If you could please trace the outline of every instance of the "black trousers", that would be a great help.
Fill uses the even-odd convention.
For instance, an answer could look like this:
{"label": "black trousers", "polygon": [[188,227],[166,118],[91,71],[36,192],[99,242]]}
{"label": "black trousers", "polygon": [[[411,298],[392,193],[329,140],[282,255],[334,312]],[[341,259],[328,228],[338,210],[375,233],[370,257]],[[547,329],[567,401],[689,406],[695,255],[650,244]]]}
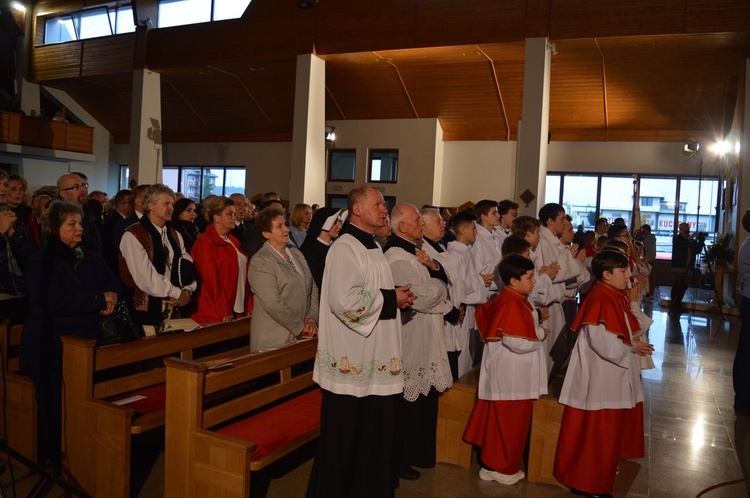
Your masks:
{"label": "black trousers", "polygon": [[393,497],[398,484],[399,474],[399,433],[398,428],[399,406],[402,399],[401,395],[356,397],[336,394],[323,390],[321,414],[321,433],[307,491],[307,497],[336,498],[361,497]]}
{"label": "black trousers", "polygon": [[436,463],[436,436],[439,393],[433,386],[427,395],[421,395],[414,401],[408,401],[402,398],[401,403],[400,431],[401,435],[401,466],[411,465],[422,468],[433,468]]}
{"label": "black trousers", "polygon": [[674,269],[672,269],[673,280],[670,298],[670,310],[675,311],[680,311],[682,307],[682,301],[688,287],[688,279],[689,275],[692,270]]}

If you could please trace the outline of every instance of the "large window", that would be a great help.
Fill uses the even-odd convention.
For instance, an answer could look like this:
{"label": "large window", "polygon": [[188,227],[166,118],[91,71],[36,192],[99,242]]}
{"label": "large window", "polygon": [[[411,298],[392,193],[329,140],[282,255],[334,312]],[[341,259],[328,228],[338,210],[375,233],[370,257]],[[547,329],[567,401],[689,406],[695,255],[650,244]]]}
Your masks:
{"label": "large window", "polygon": [[249,4],[251,0],[160,0],[158,12],[158,27],[161,28],[206,22],[240,18]]}
{"label": "large window", "polygon": [[557,202],[562,204],[568,214],[572,216],[574,225],[583,224],[586,230],[593,230],[595,220],[599,217],[606,217],[611,223],[618,218],[623,218],[628,226],[632,226],[634,187],[638,184],[640,217],[637,221],[639,225],[649,224],[657,239],[657,258],[671,259],[672,238],[679,223],[686,222],[690,224],[692,232],[707,232],[707,244],[712,242],[718,229],[717,216],[719,205],[719,180],[715,177],[662,177],[642,175],[626,176],[595,174],[555,173],[547,176],[545,202]]}
{"label": "large window", "polygon": [[[176,192],[180,192],[193,201],[197,202],[209,195],[221,195],[228,196],[234,193],[245,193],[245,179],[246,171],[244,167],[164,166],[163,171],[163,183],[171,188]],[[120,167],[120,189],[128,188],[129,176],[129,167],[124,165]]]}
{"label": "large window", "polygon": [[396,149],[384,149],[386,150],[371,149],[369,152],[368,182],[396,183],[398,176],[398,167],[399,151]]}
{"label": "large window", "polygon": [[58,16],[50,17],[45,19],[45,31],[44,44],[51,44],[132,32],[135,30],[132,8],[130,4],[107,6],[73,12]]}
{"label": "large window", "polygon": [[356,162],[356,149],[329,149],[328,181],[351,182],[355,180]]}

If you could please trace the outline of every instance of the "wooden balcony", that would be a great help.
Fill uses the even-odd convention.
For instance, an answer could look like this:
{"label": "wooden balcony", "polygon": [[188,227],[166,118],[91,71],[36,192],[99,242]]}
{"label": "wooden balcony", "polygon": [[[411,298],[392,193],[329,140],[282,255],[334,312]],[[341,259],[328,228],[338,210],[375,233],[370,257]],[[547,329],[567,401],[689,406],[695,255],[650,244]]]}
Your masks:
{"label": "wooden balcony", "polygon": [[93,139],[94,129],[87,126],[26,116],[14,113],[0,111],[0,142],[51,149],[77,152],[89,154],[93,154]]}

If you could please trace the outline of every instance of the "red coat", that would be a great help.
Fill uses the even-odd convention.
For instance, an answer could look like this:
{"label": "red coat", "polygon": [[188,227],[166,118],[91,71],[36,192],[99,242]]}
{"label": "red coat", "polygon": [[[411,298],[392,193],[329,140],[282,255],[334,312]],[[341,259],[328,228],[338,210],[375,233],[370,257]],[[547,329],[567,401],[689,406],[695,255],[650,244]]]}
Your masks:
{"label": "red coat", "polygon": [[[220,237],[213,225],[209,225],[204,234],[197,238],[191,252],[198,274],[197,311],[190,317],[200,324],[208,324],[221,322],[225,317],[234,315],[234,304],[237,293],[237,283],[239,275],[238,260],[235,247],[241,251],[239,242],[233,235],[227,234],[231,244]],[[249,257],[246,266],[242,271],[242,277],[245,283],[245,293],[246,297],[245,312],[251,311],[253,306],[252,296],[247,279],[247,273],[249,266]]]}

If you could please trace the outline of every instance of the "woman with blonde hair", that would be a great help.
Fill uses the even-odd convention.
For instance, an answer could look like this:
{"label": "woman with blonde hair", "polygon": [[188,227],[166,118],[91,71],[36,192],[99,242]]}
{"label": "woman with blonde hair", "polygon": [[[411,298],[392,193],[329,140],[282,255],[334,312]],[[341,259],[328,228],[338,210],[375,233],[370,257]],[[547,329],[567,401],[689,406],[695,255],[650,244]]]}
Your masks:
{"label": "woman with blonde hair", "polygon": [[291,213],[289,221],[289,233],[291,241],[299,248],[301,247],[305,240],[307,231],[312,219],[312,208],[307,204],[300,203],[295,205]]}
{"label": "woman with blonde hair", "polygon": [[249,260],[240,247],[240,243],[230,232],[234,228],[236,219],[234,202],[225,196],[215,196],[204,205],[203,214],[208,224],[205,233],[196,239],[191,252],[199,278],[199,287],[197,295],[197,311],[190,317],[199,324],[208,324],[231,320],[236,317],[244,315],[252,309],[252,298],[246,276],[249,268]]}

